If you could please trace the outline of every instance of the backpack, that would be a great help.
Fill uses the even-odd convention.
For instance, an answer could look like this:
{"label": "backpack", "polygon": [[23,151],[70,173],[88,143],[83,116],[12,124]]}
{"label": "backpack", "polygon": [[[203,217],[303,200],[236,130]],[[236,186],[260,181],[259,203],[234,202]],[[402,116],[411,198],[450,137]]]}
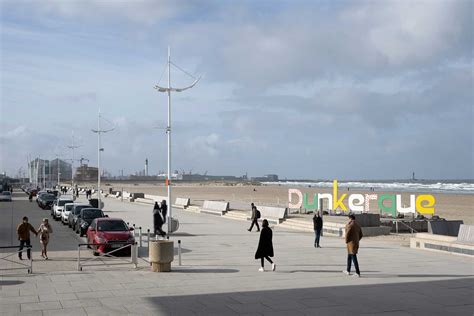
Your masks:
{"label": "backpack", "polygon": [[261,214],[259,210],[256,210],[256,217],[257,219],[261,218]]}

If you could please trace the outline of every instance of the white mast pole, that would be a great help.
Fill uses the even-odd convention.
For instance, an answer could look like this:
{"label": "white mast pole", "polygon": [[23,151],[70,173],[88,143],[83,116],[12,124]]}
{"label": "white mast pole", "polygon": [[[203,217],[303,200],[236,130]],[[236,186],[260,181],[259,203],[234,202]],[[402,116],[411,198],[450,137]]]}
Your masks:
{"label": "white mast pole", "polygon": [[168,104],[168,125],[167,129],[168,147],[168,162],[167,167],[168,171],[167,178],[167,186],[168,210],[167,214],[168,228],[168,236],[171,232],[171,225],[170,220],[172,217],[172,211],[171,188],[171,98],[170,67],[171,63],[170,62],[170,48],[168,45]]}
{"label": "white mast pole", "polygon": [[101,180],[100,159],[101,141],[101,136],[100,138],[101,133],[100,126],[100,108],[99,106],[98,117],[98,133],[97,131],[98,137],[98,183],[97,187],[98,195],[98,206],[100,209],[101,201],[101,194],[100,190]]}

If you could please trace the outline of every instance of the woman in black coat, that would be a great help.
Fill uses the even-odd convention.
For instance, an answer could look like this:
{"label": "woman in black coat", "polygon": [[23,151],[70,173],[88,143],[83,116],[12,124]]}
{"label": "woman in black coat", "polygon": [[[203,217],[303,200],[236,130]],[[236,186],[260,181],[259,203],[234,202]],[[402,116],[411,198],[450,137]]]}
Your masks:
{"label": "woman in black coat", "polygon": [[257,250],[255,254],[255,259],[261,259],[261,268],[259,269],[260,273],[264,271],[264,258],[272,264],[272,271],[275,271],[276,266],[270,258],[274,256],[273,246],[272,241],[272,230],[268,227],[268,222],[265,218],[262,222],[262,228],[261,232],[258,246]]}
{"label": "woman in black coat", "polygon": [[163,220],[160,207],[159,206],[157,202],[155,202],[153,213],[154,233],[156,235],[158,234],[164,237],[167,234],[162,231]]}

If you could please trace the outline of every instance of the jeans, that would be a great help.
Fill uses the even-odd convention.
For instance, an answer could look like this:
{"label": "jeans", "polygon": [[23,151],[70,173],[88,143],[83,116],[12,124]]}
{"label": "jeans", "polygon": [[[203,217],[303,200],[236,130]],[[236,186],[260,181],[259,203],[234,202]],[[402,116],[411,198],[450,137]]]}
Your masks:
{"label": "jeans", "polygon": [[249,229],[251,231],[255,223],[256,226],[258,231],[260,230],[258,222],[258,219],[256,218],[252,220],[252,223]]}
{"label": "jeans", "polygon": [[321,230],[315,230],[315,237],[316,235],[315,241],[315,245],[319,246],[319,243],[321,234]]}
{"label": "jeans", "polygon": [[351,265],[352,261],[354,262],[354,266],[356,270],[356,273],[360,275],[359,265],[358,264],[357,255],[355,254],[348,254],[347,261],[347,272],[350,272],[351,270]]}
{"label": "jeans", "polygon": [[27,250],[27,256],[29,260],[31,257],[31,247],[30,249],[31,244],[29,239],[27,240],[20,240],[20,245],[18,255],[21,260],[22,256],[22,251],[25,245],[28,247]]}

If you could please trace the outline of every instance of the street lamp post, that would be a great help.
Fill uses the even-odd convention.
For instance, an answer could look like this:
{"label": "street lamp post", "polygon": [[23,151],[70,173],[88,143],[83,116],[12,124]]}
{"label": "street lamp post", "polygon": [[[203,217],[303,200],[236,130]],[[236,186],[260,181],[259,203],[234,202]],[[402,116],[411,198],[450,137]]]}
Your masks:
{"label": "street lamp post", "polygon": [[167,165],[167,178],[165,183],[167,187],[167,195],[168,205],[167,220],[168,224],[167,228],[168,236],[171,232],[172,207],[171,192],[171,92],[181,92],[191,88],[195,86],[200,79],[200,77],[194,80],[194,82],[189,86],[182,88],[171,88],[171,76],[170,71],[172,62],[170,56],[170,47],[168,47],[168,57],[167,61],[168,79],[168,83],[167,87],[162,87],[156,84],[154,88],[161,92],[166,92],[168,99],[168,122],[166,130],[167,136],[168,147],[167,158],[168,158]]}
{"label": "street lamp post", "polygon": [[101,181],[101,172],[100,165],[101,151],[105,151],[104,150],[101,146],[101,135],[102,133],[106,133],[111,131],[115,129],[114,128],[107,130],[101,130],[100,125],[101,114],[100,113],[100,109],[99,107],[98,116],[98,125],[97,130],[92,130],[92,132],[97,133],[98,137],[98,183],[97,181],[98,206],[100,209],[101,201],[101,187],[100,189]]}

